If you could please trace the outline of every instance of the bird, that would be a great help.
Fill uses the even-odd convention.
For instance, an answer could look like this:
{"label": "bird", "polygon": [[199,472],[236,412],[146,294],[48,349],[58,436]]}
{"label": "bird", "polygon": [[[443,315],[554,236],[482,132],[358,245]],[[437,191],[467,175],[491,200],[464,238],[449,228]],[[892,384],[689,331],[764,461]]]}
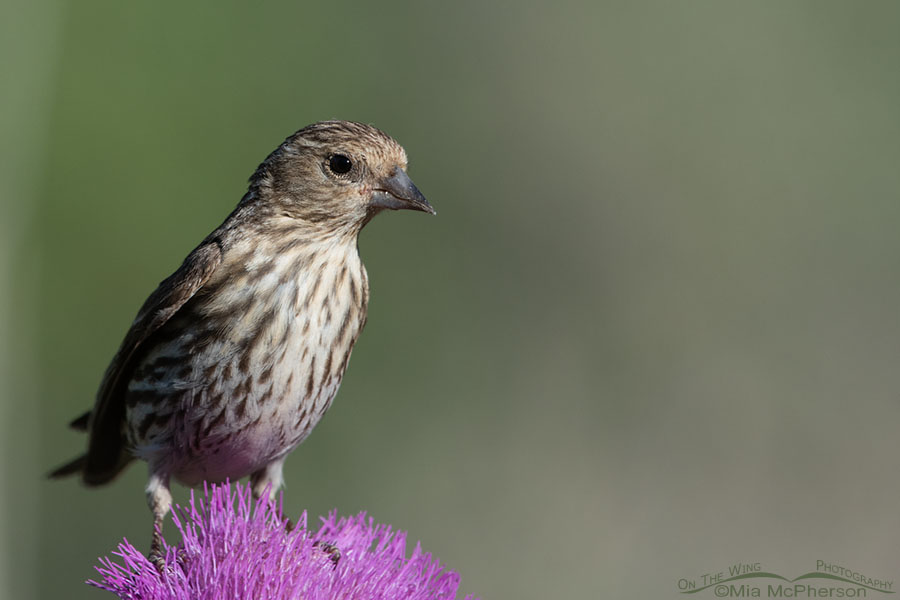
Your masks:
{"label": "bird", "polygon": [[78,475],[87,487],[108,484],[136,458],[149,464],[146,499],[154,520],[150,556],[160,561],[163,522],[172,505],[171,480],[190,486],[249,477],[254,497],[274,497],[284,484],[283,467],[286,457],[307,437],[333,402],[355,343],[366,322],[369,297],[368,275],[358,253],[358,236],[365,225],[380,211],[407,209],[437,214],[407,174],[407,153],[397,141],[372,125],[333,119],[312,124],[292,134],[260,164],[250,178],[247,192],[223,223],[210,233],[146,299],[102,378],[93,408],[71,422],[70,427],[88,433],[87,452],[50,473],[51,479]]}

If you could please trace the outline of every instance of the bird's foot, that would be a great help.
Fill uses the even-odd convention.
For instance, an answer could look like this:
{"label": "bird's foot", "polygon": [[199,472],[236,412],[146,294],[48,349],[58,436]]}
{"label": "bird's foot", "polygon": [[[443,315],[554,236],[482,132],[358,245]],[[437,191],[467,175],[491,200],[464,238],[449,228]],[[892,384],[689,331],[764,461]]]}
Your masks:
{"label": "bird's foot", "polygon": [[316,547],[328,556],[332,563],[335,569],[341,558],[341,553],[338,547],[334,544],[329,542],[319,541],[314,542],[313,547]]}
{"label": "bird's foot", "polygon": [[[160,574],[165,574],[167,566],[167,553],[163,548],[163,540],[161,528],[161,521],[154,523],[153,535],[151,540],[150,551],[147,557]],[[177,548],[175,555],[175,564],[182,568],[189,559],[185,548]]]}
{"label": "bird's foot", "polygon": [[[335,544],[319,540],[319,541],[314,542],[313,546],[323,552],[332,562],[334,567],[336,567],[341,557],[341,553],[339,549]],[[296,524],[289,518],[285,517],[283,513],[279,512],[279,515],[283,520],[285,531],[288,535],[296,528]]]}
{"label": "bird's foot", "polygon": [[166,568],[166,556],[157,548],[151,547],[151,550],[147,557],[151,564],[156,568],[157,572],[161,575],[165,574]]}
{"label": "bird's foot", "polygon": [[150,562],[154,565],[159,573],[163,575],[165,568],[165,555],[162,549],[162,542],[163,542],[161,529],[162,525],[161,521],[157,520],[154,524],[149,553],[147,557]]}
{"label": "bird's foot", "polygon": [[[165,574],[167,570],[172,571],[172,565],[167,565],[167,555],[163,553],[160,549],[152,549],[147,557],[151,563],[161,575]],[[177,547],[175,557],[175,564],[179,567],[183,568],[188,561],[188,555],[185,549]]]}

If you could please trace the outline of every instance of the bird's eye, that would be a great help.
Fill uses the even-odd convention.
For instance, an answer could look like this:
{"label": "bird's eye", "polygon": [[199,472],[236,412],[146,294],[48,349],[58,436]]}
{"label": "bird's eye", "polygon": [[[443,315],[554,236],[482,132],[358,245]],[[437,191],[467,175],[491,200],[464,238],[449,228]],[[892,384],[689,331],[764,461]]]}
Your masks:
{"label": "bird's eye", "polygon": [[337,174],[345,174],[351,171],[353,165],[351,160],[346,155],[338,154],[330,156],[328,164],[331,171]]}

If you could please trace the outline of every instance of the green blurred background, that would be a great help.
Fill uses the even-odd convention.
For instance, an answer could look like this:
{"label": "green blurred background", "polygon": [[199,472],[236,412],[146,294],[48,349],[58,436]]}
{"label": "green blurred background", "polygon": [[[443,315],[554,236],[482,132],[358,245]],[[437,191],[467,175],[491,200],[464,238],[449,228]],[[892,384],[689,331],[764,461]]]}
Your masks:
{"label": "green blurred background", "polygon": [[900,580],[900,49],[900,5],[894,2],[415,2],[374,3],[82,2],[1,3],[0,311],[3,459],[0,463],[0,598],[103,598],[81,582],[123,536],[145,546],[150,534],[143,465],[134,465],[116,484],[97,490],[42,479],[43,472],[80,451],[85,441],[64,424],[90,405],[101,375],[144,297],[234,207],[256,165],[291,132],[315,120],[342,118],[374,123],[398,139],[410,155],[410,173],[440,215],[386,213],[369,225],[360,242],[372,285],[369,321],[334,407],[286,466],[288,512],[365,511],[404,530],[462,575],[462,591],[488,598],[675,598],[677,581],[748,561],[793,578],[826,559],[883,579]]}

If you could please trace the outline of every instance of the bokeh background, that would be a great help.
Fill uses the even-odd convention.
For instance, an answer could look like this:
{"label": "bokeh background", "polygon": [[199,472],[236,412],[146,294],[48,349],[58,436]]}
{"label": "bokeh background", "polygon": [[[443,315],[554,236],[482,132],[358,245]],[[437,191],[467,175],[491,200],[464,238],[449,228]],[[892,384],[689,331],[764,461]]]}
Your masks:
{"label": "bokeh background", "polygon": [[365,511],[404,530],[462,575],[462,591],[486,598],[675,598],[679,581],[748,561],[793,578],[825,559],[882,579],[900,579],[900,5],[893,2],[388,2],[382,3],[88,2],[3,2],[0,23],[0,198],[0,366],[2,437],[0,516],[0,598],[105,598],[81,583],[120,539],[150,540],[143,465],[134,465],[116,484],[99,490],[41,479],[49,468],[81,451],[84,440],[64,424],[90,406],[101,375],[145,295],[232,209],[254,168],[283,138],[309,122],[336,117],[373,123],[395,136],[410,154],[410,173],[440,214],[383,214],[364,231],[360,247],[373,284],[369,320],[332,411],[287,463],[287,508],[291,514]]}

